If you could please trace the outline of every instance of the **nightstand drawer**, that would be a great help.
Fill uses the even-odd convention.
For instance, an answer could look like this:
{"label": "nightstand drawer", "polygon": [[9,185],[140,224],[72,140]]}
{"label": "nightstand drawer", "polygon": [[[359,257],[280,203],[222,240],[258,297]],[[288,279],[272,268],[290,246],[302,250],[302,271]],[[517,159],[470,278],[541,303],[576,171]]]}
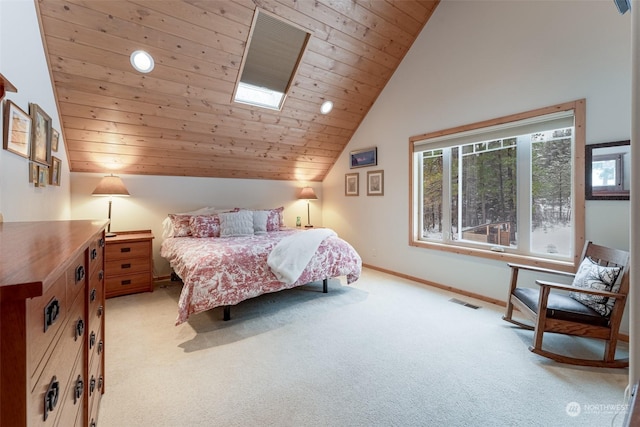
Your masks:
{"label": "nightstand drawer", "polygon": [[109,243],[106,248],[105,254],[107,262],[118,259],[127,259],[148,257],[151,250],[151,241],[143,241],[141,242],[131,242]]}
{"label": "nightstand drawer", "polygon": [[151,277],[149,273],[142,273],[138,274],[128,275],[109,278],[106,279],[106,296],[108,297],[130,293],[150,290],[151,285],[150,281]]}
{"label": "nightstand drawer", "polygon": [[109,276],[134,274],[143,272],[147,272],[151,270],[151,262],[148,256],[145,258],[134,258],[115,260],[110,260],[106,262],[106,270],[109,274]]}

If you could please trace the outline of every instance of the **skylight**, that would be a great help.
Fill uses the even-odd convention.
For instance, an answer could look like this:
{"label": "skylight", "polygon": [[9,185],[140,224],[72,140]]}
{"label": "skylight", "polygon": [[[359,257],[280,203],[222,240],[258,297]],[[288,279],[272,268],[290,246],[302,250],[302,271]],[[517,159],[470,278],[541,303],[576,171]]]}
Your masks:
{"label": "skylight", "polygon": [[239,79],[234,92],[234,101],[270,109],[281,109],[307,44],[310,34],[304,30],[282,21],[274,16],[257,8],[252,27],[245,51]]}
{"label": "skylight", "polygon": [[279,110],[284,97],[284,93],[262,87],[251,85],[246,83],[240,82],[236,91],[235,101],[238,102],[261,107]]}

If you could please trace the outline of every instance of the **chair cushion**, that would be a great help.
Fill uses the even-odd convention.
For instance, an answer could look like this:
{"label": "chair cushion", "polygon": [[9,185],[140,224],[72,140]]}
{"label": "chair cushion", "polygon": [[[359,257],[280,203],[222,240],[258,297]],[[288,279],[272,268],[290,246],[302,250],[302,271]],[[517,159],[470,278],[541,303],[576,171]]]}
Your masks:
{"label": "chair cushion", "polygon": [[[608,267],[599,265],[587,257],[583,260],[578,269],[574,278],[572,285],[576,287],[605,291],[617,292],[620,287],[619,283],[615,286],[617,278],[621,271],[621,267]],[[570,297],[591,308],[603,316],[609,316],[612,310],[616,298],[611,298],[577,292],[571,292]]]}
{"label": "chair cushion", "polygon": [[[592,325],[604,326],[608,326],[609,319],[600,315],[599,313],[565,294],[555,293],[551,292],[548,297],[546,317],[554,319],[585,323]],[[528,307],[538,314],[539,289],[525,288],[515,288],[513,294]]]}

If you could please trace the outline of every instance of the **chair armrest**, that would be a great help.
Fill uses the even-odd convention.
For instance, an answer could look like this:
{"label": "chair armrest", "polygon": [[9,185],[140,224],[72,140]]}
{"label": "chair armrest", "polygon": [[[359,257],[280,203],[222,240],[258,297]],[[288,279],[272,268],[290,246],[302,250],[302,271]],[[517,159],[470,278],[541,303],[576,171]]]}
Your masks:
{"label": "chair armrest", "polygon": [[567,291],[590,294],[591,295],[614,298],[619,298],[623,299],[627,296],[619,293],[618,293],[587,288],[581,288],[570,285],[563,284],[545,281],[540,280],[536,280],[536,284],[544,287],[548,287],[552,289],[557,289]]}
{"label": "chair armrest", "polygon": [[575,273],[568,272],[538,267],[528,265],[509,263],[507,265],[513,269],[519,269],[526,270],[543,273],[553,274],[565,276],[570,277],[574,277]]}

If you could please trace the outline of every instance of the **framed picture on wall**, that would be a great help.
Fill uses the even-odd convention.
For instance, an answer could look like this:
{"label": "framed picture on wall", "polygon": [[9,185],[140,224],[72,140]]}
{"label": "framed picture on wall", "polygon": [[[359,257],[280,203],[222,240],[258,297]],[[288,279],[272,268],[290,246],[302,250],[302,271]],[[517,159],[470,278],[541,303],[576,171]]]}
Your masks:
{"label": "framed picture on wall", "polygon": [[38,187],[46,187],[49,180],[49,170],[48,166],[39,165],[37,166],[38,170],[38,177],[36,185]]}
{"label": "framed picture on wall", "polygon": [[26,158],[29,158],[30,148],[30,143],[32,120],[30,116],[10,100],[6,100],[4,112],[4,125],[3,146],[5,150],[12,152]]}
{"label": "framed picture on wall", "polygon": [[384,196],[384,170],[378,170],[376,171],[371,171],[367,172],[367,196]]}
{"label": "framed picture on wall", "polygon": [[59,158],[52,156],[52,163],[49,178],[49,184],[53,186],[59,186],[60,184],[61,165],[61,161]]}
{"label": "framed picture on wall", "polygon": [[56,152],[58,151],[59,141],[59,137],[60,135],[58,130],[54,129],[52,129],[52,135],[51,148],[52,152]]}
{"label": "framed picture on wall", "polygon": [[377,165],[377,147],[370,147],[368,148],[362,149],[350,152],[350,168],[356,168],[360,167],[373,166]]}
{"label": "framed picture on wall", "polygon": [[349,173],[345,175],[345,196],[359,196],[359,173]]}
{"label": "framed picture on wall", "polygon": [[50,116],[35,103],[30,103],[30,112],[32,120],[31,147],[31,160],[42,164],[49,165],[51,162],[51,143],[52,129]]}
{"label": "framed picture on wall", "polygon": [[37,184],[38,180],[38,166],[37,164],[33,162],[29,162],[29,182],[32,183]]}

